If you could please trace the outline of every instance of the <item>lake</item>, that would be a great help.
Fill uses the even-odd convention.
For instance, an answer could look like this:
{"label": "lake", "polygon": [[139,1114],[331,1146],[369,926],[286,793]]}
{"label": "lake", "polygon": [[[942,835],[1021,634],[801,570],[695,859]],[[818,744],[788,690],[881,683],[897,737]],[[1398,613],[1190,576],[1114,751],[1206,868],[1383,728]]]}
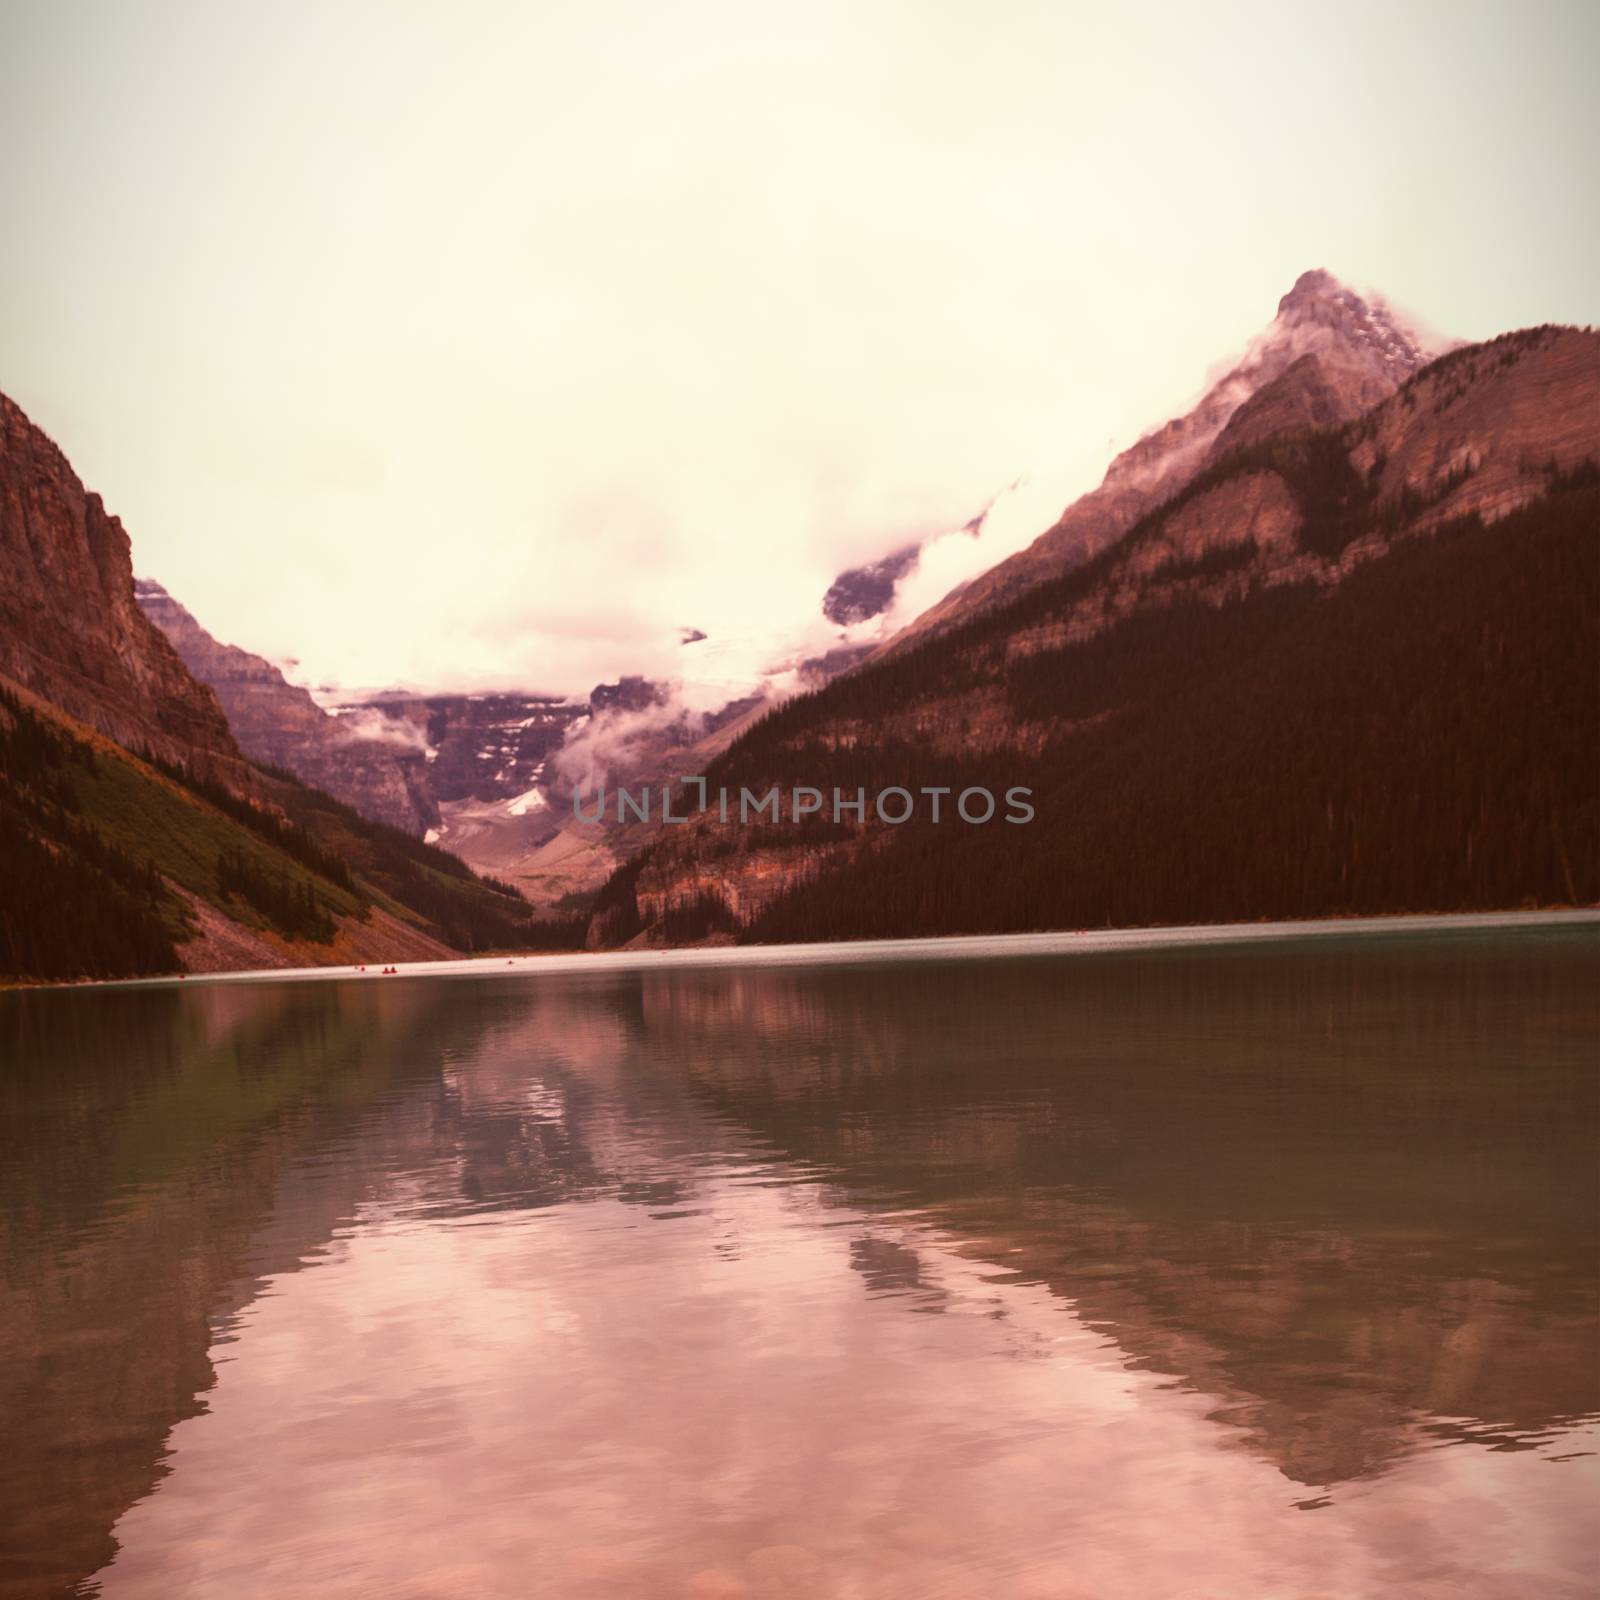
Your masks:
{"label": "lake", "polygon": [[0,994],[4,1278],[0,1314],[0,1597],[740,1597],[1589,1597],[1597,1579],[1597,1082],[1600,940],[1594,924],[1533,924],[1103,949],[1058,939],[887,952],[859,945],[800,961],[744,950],[701,961],[538,964],[373,980],[194,983]]}

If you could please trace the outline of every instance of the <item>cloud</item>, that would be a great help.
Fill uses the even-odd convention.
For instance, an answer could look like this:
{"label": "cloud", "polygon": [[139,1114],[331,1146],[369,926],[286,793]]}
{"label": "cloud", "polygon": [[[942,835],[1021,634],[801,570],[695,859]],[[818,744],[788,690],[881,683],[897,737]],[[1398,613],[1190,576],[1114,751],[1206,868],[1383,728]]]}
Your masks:
{"label": "cloud", "polygon": [[650,752],[666,744],[679,745],[693,741],[703,728],[704,716],[688,709],[677,692],[669,692],[664,702],[635,710],[604,710],[579,719],[568,730],[563,745],[552,758],[556,787],[576,787],[587,797],[603,786],[626,778],[635,770],[645,766],[651,778],[659,775],[654,763],[648,759]]}
{"label": "cloud", "polygon": [[[158,572],[211,632],[271,658],[298,657],[310,683],[580,694],[625,672],[742,687],[790,653],[839,642],[817,610],[835,576],[933,538],[896,595],[900,616],[1037,536],[1146,424],[1173,414],[1217,354],[1238,349],[1308,264],[1373,281],[1473,337],[1552,318],[1593,321],[1600,244],[1580,194],[1596,117],[1577,46],[1557,51],[1509,15],[1422,9],[1399,22],[1308,37],[1262,4],[1230,18],[1019,2],[995,22],[956,4],[829,0],[798,8],[693,0],[686,6],[530,7],[507,0],[399,8],[358,1],[305,11],[290,28],[264,8],[188,6],[20,16],[0,61],[0,100],[32,155],[5,172],[8,248],[0,262],[0,377],[128,526],[140,570]],[[959,535],[976,506],[1022,474],[975,541]],[[1451,129],[1451,160],[1440,167],[1425,134]],[[1437,72],[1437,37],[1448,22],[1452,70]],[[710,636],[684,652],[682,625]]]}
{"label": "cloud", "polygon": [[391,715],[375,707],[364,707],[356,710],[337,710],[340,737],[347,742],[376,742],[425,753],[428,747],[425,729],[406,718]]}

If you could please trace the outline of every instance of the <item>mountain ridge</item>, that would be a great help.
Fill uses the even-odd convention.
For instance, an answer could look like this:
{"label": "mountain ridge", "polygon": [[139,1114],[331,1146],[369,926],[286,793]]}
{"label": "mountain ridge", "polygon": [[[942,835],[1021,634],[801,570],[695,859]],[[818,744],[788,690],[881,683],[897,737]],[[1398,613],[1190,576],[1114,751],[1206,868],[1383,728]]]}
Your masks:
{"label": "mountain ridge", "polygon": [[145,618],[134,599],[130,540],[119,519],[107,512],[99,495],[87,490],[58,446],[8,397],[0,393],[0,576],[0,673],[49,700],[127,748],[146,746],[169,759],[183,760],[242,785],[250,783],[245,764],[216,695],[193,678],[163,634]]}
{"label": "mountain ridge", "polygon": [[1298,369],[1297,381],[1273,392],[1280,414],[1272,428],[1346,421],[1364,412],[1428,363],[1424,343],[1379,300],[1369,303],[1322,268],[1307,270],[1280,300],[1274,319],[1187,412],[1151,429],[1113,459],[1099,485],[1071,503],[1057,520],[1027,547],[955,589],[884,644],[877,654],[886,655],[1089,558],[1179,489],[1207,464],[1229,425],[1241,410]]}
{"label": "mountain ridge", "polygon": [[421,744],[357,738],[304,689],[290,683],[272,663],[239,647],[220,643],[159,582],[135,578],[135,596],[143,613],[160,629],[193,675],[216,694],[240,749],[252,760],[292,770],[306,781],[348,802],[374,820],[419,833],[439,822],[438,809],[416,770],[425,760]]}
{"label": "mountain ridge", "polygon": [[[1403,639],[1365,639],[1372,616],[1430,618],[1430,585],[1448,598],[1455,627],[1504,630],[1496,659],[1545,676],[1563,659],[1583,678],[1600,677],[1592,620],[1573,611],[1585,538],[1593,547],[1600,464],[1600,333],[1542,326],[1455,351],[1421,369],[1358,419],[1322,428],[1291,427],[1226,451],[1096,554],[859,667],[770,714],[706,772],[708,781],[765,791],[772,782],[843,787],[987,784],[995,793],[1033,776],[1090,817],[1136,878],[1136,844],[1102,805],[1135,763],[1154,790],[1145,804],[1180,835],[1193,830],[1171,814],[1159,757],[1138,740],[1164,737],[1175,751],[1200,735],[1162,710],[1215,685],[1203,712],[1219,749],[1233,738],[1225,719],[1249,717],[1297,655],[1296,630],[1321,640],[1322,666],[1369,686],[1374,743],[1361,743],[1359,702],[1327,701],[1328,741],[1369,788],[1348,797],[1352,852],[1390,862],[1400,841],[1434,874],[1405,888],[1339,887],[1349,863],[1323,860],[1324,877],[1291,907],[1262,884],[1258,909],[1223,894],[1234,917],[1495,905],[1506,883],[1484,879],[1487,846],[1447,789],[1434,798],[1468,864],[1441,859],[1409,813],[1387,835],[1372,814],[1373,789],[1403,772],[1414,787],[1438,786],[1383,720],[1426,715],[1401,708],[1364,658],[1340,662],[1340,647],[1420,676],[1419,699],[1461,745],[1438,754],[1479,774],[1495,771],[1503,792],[1473,795],[1506,860],[1520,859],[1504,797],[1532,774],[1555,787],[1558,836],[1526,890],[1549,904],[1596,897],[1593,784],[1571,736],[1447,633],[1420,662]],[[840,826],[746,831],[710,822],[659,832],[647,851],[601,891],[591,943],[660,939],[665,923],[746,938],[823,938],[830,903],[840,912],[835,937],[1078,925],[1084,909],[1060,874],[1096,841],[1017,829],[1012,849],[1041,852],[1036,876],[1060,895],[1054,917],[1016,908],[992,921],[969,896],[1007,870],[959,830]],[[1540,597],[1514,608],[1461,564],[1489,562],[1513,590],[1520,538]],[[1500,710],[1475,732],[1464,720],[1456,686],[1435,676],[1447,654]],[[882,905],[901,904],[900,920],[853,927],[843,911],[866,881]],[[1209,920],[1205,900],[1165,903],[1155,891],[1130,920]],[[1238,809],[1250,774],[1206,771],[1219,814]],[[1254,882],[1255,862],[1230,839],[1234,869],[1240,883]],[[1522,731],[1537,721],[1553,755],[1523,750]],[[1300,799],[1281,771],[1272,804],[1291,812]],[[966,910],[919,917],[913,906],[954,905],[964,891]],[[1070,771],[1075,760],[1103,771],[1104,789]],[[1260,760],[1276,755],[1273,732],[1262,729]],[[1308,704],[1325,696],[1314,675],[1302,687]],[[1382,747],[1393,771],[1373,770],[1370,751]],[[1539,605],[1550,612],[1552,637],[1540,637]],[[1525,752],[1527,771],[1505,764],[1511,749]],[[1188,758],[1205,769],[1203,745]]]}

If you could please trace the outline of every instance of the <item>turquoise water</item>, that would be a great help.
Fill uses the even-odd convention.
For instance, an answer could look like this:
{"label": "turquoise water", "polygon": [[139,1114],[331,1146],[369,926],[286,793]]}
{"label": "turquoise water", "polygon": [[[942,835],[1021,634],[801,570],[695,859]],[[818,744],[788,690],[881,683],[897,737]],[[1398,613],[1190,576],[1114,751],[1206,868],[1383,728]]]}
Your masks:
{"label": "turquoise water", "polygon": [[1600,943],[1592,926],[1533,927],[1117,950],[835,950],[821,963],[725,952],[695,963],[519,965],[507,973],[57,991],[0,996],[4,1297],[0,1304],[0,1595],[217,1596],[1580,1596],[1596,1579],[1596,1077]]}

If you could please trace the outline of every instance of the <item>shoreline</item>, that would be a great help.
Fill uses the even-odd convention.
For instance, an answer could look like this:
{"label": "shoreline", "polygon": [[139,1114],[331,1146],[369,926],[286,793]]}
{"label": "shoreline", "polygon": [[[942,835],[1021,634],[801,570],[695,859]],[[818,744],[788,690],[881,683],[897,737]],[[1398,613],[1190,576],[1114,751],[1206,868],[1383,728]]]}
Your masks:
{"label": "shoreline", "polygon": [[353,966],[279,968],[10,985],[13,989],[68,991],[85,989],[170,987],[237,982],[367,981],[390,977],[520,977],[543,973],[602,972],[725,966],[795,966],[948,959],[1000,959],[1338,938],[1584,928],[1600,931],[1600,906],[1550,910],[1449,913],[1403,913],[1366,917],[1332,917],[1270,922],[1175,925],[1117,929],[932,936],[893,940],[848,940],[784,945],[705,945],[646,950],[585,951],[456,957],[445,960]]}

